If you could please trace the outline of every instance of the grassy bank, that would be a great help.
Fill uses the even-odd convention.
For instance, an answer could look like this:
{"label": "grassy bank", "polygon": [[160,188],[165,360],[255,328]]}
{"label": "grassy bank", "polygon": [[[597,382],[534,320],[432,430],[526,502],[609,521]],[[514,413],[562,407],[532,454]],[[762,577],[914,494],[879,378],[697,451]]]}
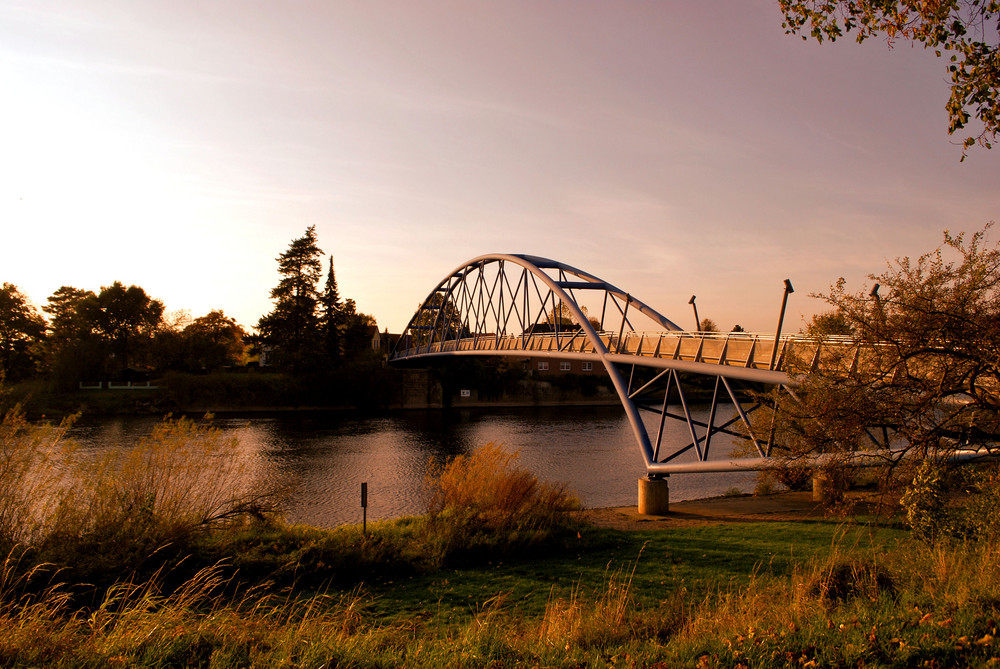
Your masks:
{"label": "grassy bank", "polygon": [[[458,566],[406,573],[395,570],[391,559],[365,581],[317,589],[304,583],[232,588],[233,572],[224,564],[204,569],[177,586],[168,588],[166,575],[116,584],[95,607],[72,608],[59,586],[14,597],[18,584],[3,583],[4,607],[0,614],[0,662],[5,666],[203,666],[207,667],[338,666],[377,667],[623,666],[775,667],[794,666],[993,666],[997,661],[995,620],[1000,599],[997,548],[982,546],[929,547],[913,543],[901,530],[872,531],[824,522],[803,525],[753,523],[646,533],[582,529],[577,547],[539,553],[528,559],[515,555]],[[374,527],[373,537],[400,530],[394,522]]]}
{"label": "grassy bank", "polygon": [[9,413],[0,430],[0,537],[7,557],[0,571],[0,666],[123,667],[325,667],[688,666],[702,667],[991,666],[1000,662],[995,620],[1000,612],[1000,550],[993,541],[921,543],[904,529],[843,519],[787,523],[728,523],[642,532],[597,529],[574,521],[574,500],[563,489],[539,482],[499,448],[485,448],[440,467],[428,482],[428,512],[425,516],[333,530],[287,526],[276,516],[283,482],[256,481],[243,466],[239,444],[190,421],[167,422],[133,451],[105,459],[62,443],[60,428],[37,426]]}

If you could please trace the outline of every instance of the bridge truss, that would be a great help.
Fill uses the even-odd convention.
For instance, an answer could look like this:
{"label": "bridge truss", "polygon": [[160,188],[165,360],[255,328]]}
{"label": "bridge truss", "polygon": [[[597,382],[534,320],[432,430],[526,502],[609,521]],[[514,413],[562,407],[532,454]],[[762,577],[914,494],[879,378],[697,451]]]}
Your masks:
{"label": "bridge truss", "polygon": [[[432,290],[411,319],[390,358],[392,362],[425,361],[448,356],[506,356],[601,362],[621,401],[650,478],[676,473],[760,469],[772,464],[773,428],[756,425],[753,418],[763,404],[750,398],[744,390],[777,387],[793,393],[794,380],[784,372],[784,364],[793,347],[798,357],[811,356],[815,366],[828,359],[820,343],[799,338],[740,333],[723,334],[686,331],[639,299],[596,276],[557,261],[530,255],[493,254],[477,257],[453,270]],[[757,457],[710,459],[713,436],[721,434],[747,439]],[[688,397],[692,379],[709,379],[711,400],[707,422],[694,417]],[[666,419],[685,421],[690,439],[686,444],[664,444]],[[642,413],[654,414],[656,429],[650,433]],[[841,349],[834,359],[845,360]]]}

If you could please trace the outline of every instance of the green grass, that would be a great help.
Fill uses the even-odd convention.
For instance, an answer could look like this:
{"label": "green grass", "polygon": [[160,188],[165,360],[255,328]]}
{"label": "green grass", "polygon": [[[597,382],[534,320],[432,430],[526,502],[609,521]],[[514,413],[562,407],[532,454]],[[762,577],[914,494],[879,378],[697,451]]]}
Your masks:
{"label": "green grass", "polygon": [[412,615],[424,617],[441,616],[449,622],[468,620],[489,601],[502,594],[505,605],[527,616],[541,615],[552,597],[567,597],[575,590],[598,592],[613,573],[630,572],[632,580],[632,598],[638,605],[655,607],[668,592],[682,587],[694,597],[704,597],[722,587],[744,587],[760,576],[790,578],[801,564],[830,552],[833,546],[863,546],[874,540],[880,551],[890,551],[907,538],[906,531],[845,525],[835,522],[819,521],[796,523],[739,523],[650,531],[628,532],[582,527],[579,538],[565,536],[558,547],[520,559],[515,555],[478,565],[426,574],[406,574],[370,583],[365,590],[374,597],[373,610],[391,620]]}

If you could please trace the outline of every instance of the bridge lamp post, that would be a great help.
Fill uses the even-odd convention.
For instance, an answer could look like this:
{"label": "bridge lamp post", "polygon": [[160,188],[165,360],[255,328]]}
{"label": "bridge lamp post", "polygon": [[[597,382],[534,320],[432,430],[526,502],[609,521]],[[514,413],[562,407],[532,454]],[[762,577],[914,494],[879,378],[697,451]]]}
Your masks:
{"label": "bridge lamp post", "polygon": [[870,293],[870,297],[874,299],[876,310],[876,323],[880,325],[883,318],[883,310],[879,294],[880,284],[875,283]]}
{"label": "bridge lamp post", "polygon": [[776,361],[781,331],[787,304],[788,295],[795,291],[789,279],[784,279],[784,291],[783,296],[772,353],[769,366],[770,371],[774,369]]}
{"label": "bridge lamp post", "polygon": [[701,325],[697,310],[697,307],[695,301],[697,296],[692,295],[688,303],[692,305],[694,311],[694,315],[696,322],[696,326],[695,331],[701,331]]}

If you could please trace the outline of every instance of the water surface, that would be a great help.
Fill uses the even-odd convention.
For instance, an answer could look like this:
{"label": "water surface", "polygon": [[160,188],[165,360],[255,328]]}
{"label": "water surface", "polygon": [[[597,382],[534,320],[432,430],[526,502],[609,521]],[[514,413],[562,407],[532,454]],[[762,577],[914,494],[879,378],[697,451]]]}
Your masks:
{"label": "water surface", "polygon": [[[424,481],[430,459],[442,460],[493,441],[519,453],[519,463],[543,480],[567,483],[587,507],[636,505],[637,479],[645,474],[642,458],[621,407],[562,407],[399,412],[375,417],[339,412],[318,412],[217,416],[213,424],[240,439],[241,447],[252,454],[256,469],[266,477],[291,475],[298,483],[287,513],[289,521],[325,527],[361,522],[360,483],[368,482],[368,520],[378,520],[425,512],[426,501]],[[93,448],[120,448],[148,433],[159,420],[140,416],[83,422],[72,429],[72,437]],[[720,495],[734,487],[747,492],[753,488],[754,473],[673,475],[670,479],[671,501]],[[667,440],[687,444],[690,440],[686,424],[667,421]],[[715,457],[724,457],[732,447],[730,439],[715,435],[711,446]],[[707,418],[707,411],[695,411],[696,416]]]}

